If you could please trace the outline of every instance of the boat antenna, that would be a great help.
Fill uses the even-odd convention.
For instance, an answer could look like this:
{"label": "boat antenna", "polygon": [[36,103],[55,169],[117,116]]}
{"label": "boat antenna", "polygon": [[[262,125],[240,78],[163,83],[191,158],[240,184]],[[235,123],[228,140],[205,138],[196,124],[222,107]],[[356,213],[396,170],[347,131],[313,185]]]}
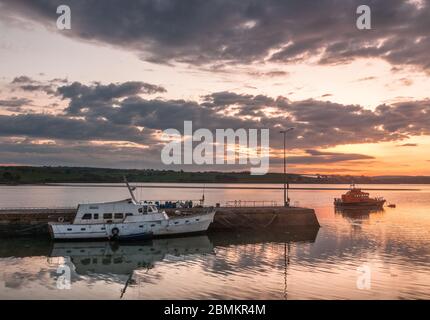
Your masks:
{"label": "boat antenna", "polygon": [[135,202],[133,203],[137,203],[137,201],[135,197],[133,192],[136,188],[135,187],[131,187],[128,182],[126,176],[123,177],[123,178],[129,192],[133,201]]}
{"label": "boat antenna", "polygon": [[204,205],[205,197],[205,183],[203,187],[203,192],[202,197],[200,201],[201,201],[201,205]]}

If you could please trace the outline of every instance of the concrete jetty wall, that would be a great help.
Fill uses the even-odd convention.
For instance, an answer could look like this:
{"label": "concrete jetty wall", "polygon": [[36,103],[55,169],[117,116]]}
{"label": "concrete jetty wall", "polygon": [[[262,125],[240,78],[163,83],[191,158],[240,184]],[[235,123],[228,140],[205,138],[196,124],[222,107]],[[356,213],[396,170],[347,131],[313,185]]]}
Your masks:
{"label": "concrete jetty wall", "polygon": [[[210,232],[252,230],[262,230],[304,228],[318,229],[320,225],[313,209],[289,207],[220,207],[216,209],[215,218],[208,231]],[[76,213],[76,209],[50,209],[0,209],[0,237],[38,235],[48,235],[48,230],[47,223],[51,221],[56,221],[63,220],[68,223],[73,220]],[[191,213],[202,209],[196,208],[181,210],[179,211]],[[166,212],[170,215],[174,215],[177,209],[167,209]]]}
{"label": "concrete jetty wall", "polygon": [[76,209],[36,209],[31,208],[27,209],[0,209],[0,237],[22,236],[35,235],[49,235],[48,226],[48,222],[59,221],[60,217],[64,219],[64,221],[69,222],[73,220],[76,213]]}
{"label": "concrete jetty wall", "polygon": [[319,223],[313,209],[301,208],[269,207],[224,207],[217,211],[214,221],[210,227],[210,231],[225,230],[262,229],[271,229],[278,228],[285,229],[297,227],[314,227],[319,228]]}

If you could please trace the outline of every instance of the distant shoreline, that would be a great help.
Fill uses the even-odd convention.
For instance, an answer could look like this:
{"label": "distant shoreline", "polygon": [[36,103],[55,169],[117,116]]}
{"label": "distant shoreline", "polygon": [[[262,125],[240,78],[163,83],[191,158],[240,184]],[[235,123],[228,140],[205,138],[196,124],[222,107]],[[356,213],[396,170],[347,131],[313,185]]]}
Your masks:
{"label": "distant shoreline", "polygon": [[[170,185],[141,185],[134,183],[133,186],[139,188],[175,189],[214,189],[247,190],[282,190],[284,186],[272,187],[255,186],[251,187],[245,186],[210,186],[216,183],[209,183],[202,186],[176,185],[178,184]],[[92,188],[90,187],[99,188],[114,188],[123,187],[120,185],[113,185],[89,183],[50,183],[48,184],[17,184],[13,185],[9,184],[0,184],[0,186],[37,186],[60,187],[73,187]],[[294,184],[290,184],[289,190],[300,190],[304,191],[321,190],[332,191],[341,190],[348,190],[348,187],[319,187],[315,188],[309,187],[294,187]],[[419,191],[422,189],[414,188],[361,188],[362,190],[375,191]],[[260,183],[260,185],[269,184],[275,184],[273,183]],[[343,185],[340,183],[336,184],[325,184],[328,185]],[[228,183],[231,184],[242,184],[240,183]],[[312,185],[312,182],[307,184]],[[215,184],[221,184],[220,182]],[[245,184],[251,184],[250,182]]]}
{"label": "distant shoreline", "polygon": [[[121,169],[74,167],[40,167],[0,166],[0,185],[38,185],[98,183],[122,183],[125,176],[130,183],[175,183],[183,186],[191,183],[206,184],[284,184],[285,177],[283,173],[270,173],[260,176],[252,175],[248,172],[219,172],[215,171],[191,172],[169,170],[137,169]],[[312,185],[317,184],[329,185],[350,184],[391,184],[413,184],[430,185],[430,176],[371,176],[329,175],[306,175],[287,173],[287,180],[291,185],[300,184]]]}

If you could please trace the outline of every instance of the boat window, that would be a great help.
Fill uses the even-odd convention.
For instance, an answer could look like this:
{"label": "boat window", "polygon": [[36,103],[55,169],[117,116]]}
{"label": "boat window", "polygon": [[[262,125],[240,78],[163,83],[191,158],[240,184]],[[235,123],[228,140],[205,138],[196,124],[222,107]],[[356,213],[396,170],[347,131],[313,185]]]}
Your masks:
{"label": "boat window", "polygon": [[87,213],[83,215],[82,220],[91,220],[92,216],[92,214],[88,213]]}
{"label": "boat window", "polygon": [[112,219],[112,213],[104,213],[103,215],[103,219]]}
{"label": "boat window", "polygon": [[123,213],[115,213],[114,215],[114,219],[122,219],[123,217]]}
{"label": "boat window", "polygon": [[144,212],[143,211],[143,208],[139,208],[138,211],[140,213]]}
{"label": "boat window", "polygon": [[93,215],[93,219],[99,219],[99,214],[97,213]]}
{"label": "boat window", "polygon": [[123,263],[123,258],[121,257],[116,257],[118,258],[114,258],[113,261],[114,264],[119,264]]}
{"label": "boat window", "polygon": [[133,216],[133,213],[126,213],[125,216],[128,217],[129,216]]}

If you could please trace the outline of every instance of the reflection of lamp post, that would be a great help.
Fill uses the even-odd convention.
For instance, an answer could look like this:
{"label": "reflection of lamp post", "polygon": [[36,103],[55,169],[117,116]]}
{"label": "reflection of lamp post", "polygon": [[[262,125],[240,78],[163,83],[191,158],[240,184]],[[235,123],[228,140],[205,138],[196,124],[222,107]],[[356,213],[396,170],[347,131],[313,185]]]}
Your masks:
{"label": "reflection of lamp post", "polygon": [[[287,192],[287,183],[286,164],[286,136],[287,132],[294,130],[294,127],[291,127],[287,129],[279,132],[283,134],[284,141],[283,139],[283,152],[284,176],[284,205],[285,207],[289,206],[289,200]],[[288,187],[289,189],[289,185],[288,183]]]}
{"label": "reflection of lamp post", "polygon": [[[290,253],[290,243],[288,240],[288,243],[284,243],[284,299],[287,300],[288,291],[287,282],[287,271],[290,261],[290,257],[289,259]],[[287,252],[287,245],[288,247],[288,255]]]}

